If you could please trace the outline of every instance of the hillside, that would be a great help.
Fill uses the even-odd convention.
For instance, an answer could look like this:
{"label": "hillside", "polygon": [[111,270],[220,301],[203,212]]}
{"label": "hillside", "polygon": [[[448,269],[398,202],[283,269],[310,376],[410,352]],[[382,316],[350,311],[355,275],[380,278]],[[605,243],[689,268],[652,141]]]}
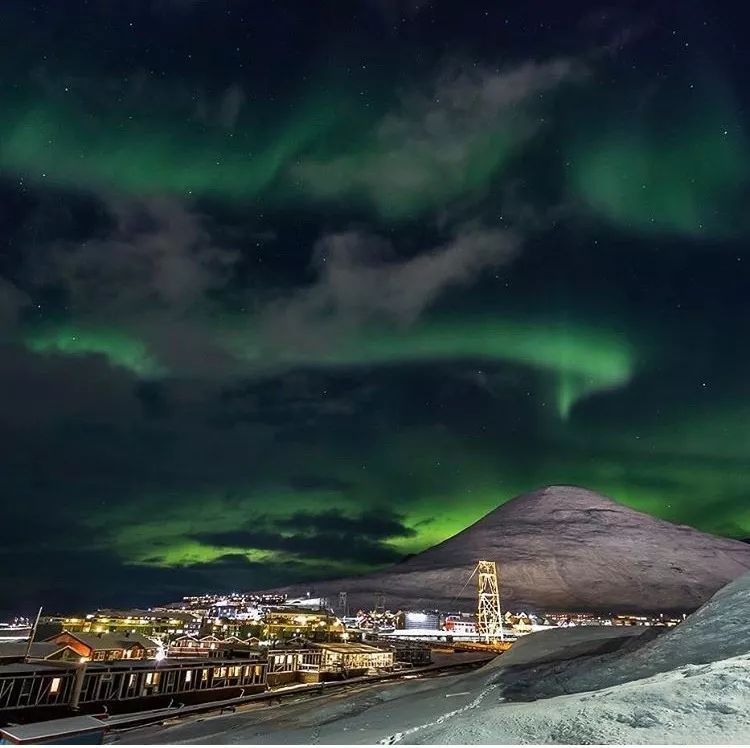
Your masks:
{"label": "hillside", "polygon": [[[675,525],[624,506],[594,492],[574,486],[550,486],[520,496],[502,505],[459,534],[385,571],[365,576],[318,583],[312,587],[315,596],[327,595],[333,603],[341,590],[348,593],[350,608],[371,607],[378,592],[384,593],[387,607],[428,607],[474,609],[473,586],[465,584],[478,558],[499,561],[502,602],[505,609],[532,608],[550,610],[649,611],[693,611],[723,585],[750,569],[750,546],[739,541],[714,536],[683,525]],[[298,595],[300,587],[284,589]]]}

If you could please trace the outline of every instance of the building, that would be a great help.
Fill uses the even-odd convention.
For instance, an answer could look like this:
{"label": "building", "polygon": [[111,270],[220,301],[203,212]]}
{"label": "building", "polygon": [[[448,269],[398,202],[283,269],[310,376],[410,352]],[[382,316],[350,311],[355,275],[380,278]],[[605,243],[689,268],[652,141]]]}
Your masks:
{"label": "building", "polygon": [[384,611],[364,611],[360,610],[354,618],[353,627],[363,630],[382,631],[388,631],[404,627],[404,621],[405,615],[402,611],[392,612],[388,610]]}
{"label": "building", "polygon": [[429,665],[432,661],[432,649],[431,645],[421,642],[408,639],[400,639],[396,638],[386,639],[380,639],[375,636],[372,638],[367,637],[367,642],[382,649],[388,649],[393,651],[395,663],[416,667]]}
{"label": "building", "polygon": [[178,657],[214,657],[225,656],[237,657],[245,655],[256,654],[259,643],[259,639],[252,637],[247,639],[231,636],[222,639],[212,635],[199,638],[191,636],[179,637],[170,643],[166,655],[171,658]]}
{"label": "building", "polygon": [[123,660],[106,662],[26,663],[0,666],[0,721],[16,721],[21,715],[51,712],[47,707],[55,707],[57,712],[105,706],[112,713],[167,706],[175,696],[187,704],[233,697],[266,690],[266,660],[259,657],[256,661],[218,660],[209,664],[200,660],[168,661]]}
{"label": "building", "polygon": [[385,649],[361,643],[311,643],[312,647],[321,651],[320,670],[321,677],[336,675],[347,677],[366,674],[369,670],[392,670],[394,665],[395,657],[392,649]]}
{"label": "building", "polygon": [[311,639],[327,638],[331,635],[339,636],[345,632],[345,628],[342,622],[335,616],[324,610],[306,609],[290,609],[277,607],[266,610],[263,629],[264,638],[269,640],[286,639],[301,636]]}
{"label": "building", "polygon": [[84,616],[48,617],[44,619],[44,624],[56,624],[63,630],[74,633],[101,633],[128,632],[145,636],[170,636],[195,633],[200,629],[201,619],[190,612],[176,611],[164,614],[153,611],[137,610],[124,611],[110,610],[101,610]]}
{"label": "building", "polygon": [[408,630],[415,629],[429,629],[436,630],[440,628],[440,616],[438,611],[410,611],[405,613],[404,620],[404,628]]}
{"label": "building", "polygon": [[468,617],[460,615],[449,615],[445,617],[443,629],[454,634],[477,635],[476,621],[474,617]]}
{"label": "building", "polygon": [[101,661],[126,660],[152,660],[156,658],[159,648],[157,643],[139,634],[133,634],[129,632],[119,633],[85,633],[64,631],[46,640],[60,647],[67,647],[74,651],[82,660]]}
{"label": "building", "polygon": [[6,664],[21,663],[26,659],[28,653],[29,660],[63,660],[76,661],[80,659],[80,655],[69,646],[61,646],[52,642],[33,642],[29,648],[28,642],[0,642],[0,665]]}
{"label": "building", "polygon": [[[96,659],[98,651],[108,658],[113,649],[89,649],[90,657],[77,656],[74,660],[41,660],[0,665],[0,722],[27,721],[40,715],[59,716],[77,710],[106,709],[110,714],[160,708],[179,703],[190,704],[239,697],[296,682],[310,683],[360,675],[373,671],[393,670],[395,657],[392,649],[356,643],[306,643],[304,648],[286,648],[234,659],[219,657],[152,660],[129,658]],[[72,640],[80,652],[85,643]]]}

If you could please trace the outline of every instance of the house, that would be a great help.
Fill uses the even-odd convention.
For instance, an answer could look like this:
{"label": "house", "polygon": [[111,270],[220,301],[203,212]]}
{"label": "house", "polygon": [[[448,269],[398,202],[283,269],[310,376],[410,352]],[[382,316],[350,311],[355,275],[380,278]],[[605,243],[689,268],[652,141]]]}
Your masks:
{"label": "house", "polygon": [[0,665],[7,664],[21,663],[25,661],[28,652],[29,660],[63,660],[67,661],[79,659],[79,655],[68,646],[60,646],[51,642],[39,642],[35,641],[28,648],[28,642],[0,642]]}
{"label": "house", "polygon": [[81,659],[95,661],[130,660],[144,660],[155,659],[159,648],[158,644],[142,635],[130,632],[98,633],[69,632],[64,630],[60,633],[46,640],[60,647],[70,647]]}

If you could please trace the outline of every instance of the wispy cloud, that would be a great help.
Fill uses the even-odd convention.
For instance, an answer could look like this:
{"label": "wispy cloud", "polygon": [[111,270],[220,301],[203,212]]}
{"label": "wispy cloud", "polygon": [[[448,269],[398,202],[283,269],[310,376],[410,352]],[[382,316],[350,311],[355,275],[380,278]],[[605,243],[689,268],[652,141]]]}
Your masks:
{"label": "wispy cloud", "polygon": [[263,314],[267,340],[306,348],[336,344],[341,336],[372,320],[401,325],[412,324],[447,288],[467,285],[489,268],[501,266],[513,260],[521,249],[520,237],[512,231],[465,225],[446,243],[405,259],[396,257],[392,245],[377,236],[355,232],[334,234],[322,238],[315,247],[313,264],[318,274],[316,283],[270,303]]}
{"label": "wispy cloud", "polygon": [[495,70],[472,65],[451,65],[438,75],[431,89],[425,92],[410,92],[403,97],[399,109],[386,115],[379,123],[362,150],[344,155],[311,157],[302,160],[292,171],[292,175],[303,190],[323,199],[351,195],[365,199],[386,217],[402,217],[428,208],[443,207],[448,198],[485,186],[501,166],[544,125],[543,108],[545,94],[585,75],[585,67],[572,59],[560,58],[544,62],[528,62],[512,67]]}

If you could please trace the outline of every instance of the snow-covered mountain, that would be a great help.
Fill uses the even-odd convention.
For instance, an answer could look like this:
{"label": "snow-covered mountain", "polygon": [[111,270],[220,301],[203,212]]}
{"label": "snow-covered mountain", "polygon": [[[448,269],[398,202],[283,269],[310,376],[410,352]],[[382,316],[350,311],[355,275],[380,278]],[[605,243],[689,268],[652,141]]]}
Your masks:
{"label": "snow-covered mountain", "polygon": [[689,611],[697,608],[721,587],[750,569],[750,546],[739,541],[711,535],[683,525],[677,525],[634,510],[594,492],[575,486],[549,486],[520,496],[504,504],[457,535],[383,572],[314,584],[314,593],[335,602],[340,591],[347,591],[350,607],[372,607],[377,593],[384,593],[386,607],[429,607],[474,609],[474,584],[465,584],[478,559],[498,561],[503,609],[630,611]]}

